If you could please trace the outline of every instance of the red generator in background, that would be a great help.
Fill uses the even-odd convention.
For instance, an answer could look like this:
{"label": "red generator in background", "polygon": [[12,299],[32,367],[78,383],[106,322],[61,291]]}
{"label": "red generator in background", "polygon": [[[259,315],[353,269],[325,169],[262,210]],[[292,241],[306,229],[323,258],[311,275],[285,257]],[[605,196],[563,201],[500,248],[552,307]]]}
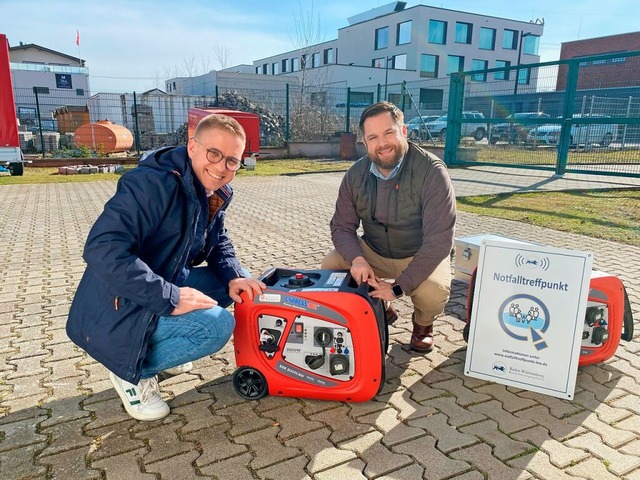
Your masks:
{"label": "red generator in background", "polygon": [[[602,362],[613,356],[618,347],[621,340],[628,341],[632,340],[634,328],[631,307],[625,287],[620,279],[604,272],[593,270],[591,273],[590,288],[588,297],[578,367]],[[466,324],[463,331],[463,339],[468,342],[471,315],[476,279],[477,268],[472,273],[468,291]]]}
{"label": "red generator in background", "polygon": [[192,138],[196,127],[200,120],[206,116],[213,113],[224,115],[235,118],[242,126],[245,131],[246,137],[246,141],[245,150],[243,154],[243,159],[249,157],[253,154],[257,154],[260,149],[260,127],[258,115],[253,113],[219,108],[205,108],[191,107],[188,112],[188,138]]}
{"label": "red generator in background", "polygon": [[371,400],[384,385],[385,371],[385,359],[388,343],[388,334],[383,302],[369,297],[367,284],[357,285],[347,270],[318,270],[298,271],[275,268],[264,272],[260,278],[268,287],[252,301],[243,293],[243,302],[235,305],[234,351],[237,368],[233,376],[233,385],[238,395],[249,400],[256,400],[267,394],[281,396],[356,402]]}

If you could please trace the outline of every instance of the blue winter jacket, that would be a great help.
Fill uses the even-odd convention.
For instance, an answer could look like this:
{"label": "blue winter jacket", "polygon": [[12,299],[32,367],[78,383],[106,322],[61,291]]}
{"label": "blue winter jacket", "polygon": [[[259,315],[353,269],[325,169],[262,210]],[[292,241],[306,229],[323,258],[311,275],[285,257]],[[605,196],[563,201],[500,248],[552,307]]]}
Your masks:
{"label": "blue winter jacket", "polygon": [[[118,182],[116,194],[106,203],[104,210],[91,229],[83,253],[87,266],[72,303],[67,323],[67,333],[70,339],[119,377],[133,383],[139,382],[142,361],[159,316],[169,316],[179,303],[179,287],[176,283],[184,269],[205,261],[223,284],[244,275],[224,225],[225,211],[233,195],[231,187],[227,185],[216,191],[225,202],[208,225],[203,239],[196,226],[209,211],[203,187],[195,177],[185,146],[154,151],[140,161],[138,167],[124,174]],[[201,243],[205,246],[191,265],[187,265],[189,252],[194,244]]]}

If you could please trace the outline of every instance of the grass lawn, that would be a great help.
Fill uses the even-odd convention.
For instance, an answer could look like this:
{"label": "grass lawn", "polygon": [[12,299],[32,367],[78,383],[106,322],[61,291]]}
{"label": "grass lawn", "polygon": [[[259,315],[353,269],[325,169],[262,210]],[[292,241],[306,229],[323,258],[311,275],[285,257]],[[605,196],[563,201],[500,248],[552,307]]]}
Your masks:
{"label": "grass lawn", "polygon": [[[240,169],[237,174],[239,177],[248,176],[262,176],[289,175],[308,173],[316,173],[332,171],[345,171],[354,163],[350,161],[328,160],[293,159],[285,160],[259,160],[255,170]],[[111,180],[117,180],[121,174],[109,173],[66,175],[60,175],[56,167],[37,167],[25,166],[24,175],[11,177],[8,173],[0,174],[0,185],[44,183],[89,182]],[[127,164],[125,171],[136,167]],[[78,164],[82,164],[82,159],[78,159]],[[108,164],[108,159],[104,162]]]}
{"label": "grass lawn", "polygon": [[640,188],[629,190],[585,191],[544,192],[465,197],[459,198],[457,204],[460,211],[513,220],[556,230],[575,233],[632,245],[640,246]]}
{"label": "grass lawn", "polygon": [[[545,192],[533,193],[505,194],[486,196],[464,197],[458,199],[458,209],[461,211],[522,222],[562,231],[570,232],[636,246],[640,246],[640,189],[626,190]],[[259,160],[255,170],[240,170],[237,176],[256,176],[291,175],[314,172],[345,171],[353,162],[326,160],[291,159],[289,160]],[[86,182],[110,180],[117,180],[120,175],[112,173],[79,175],[60,175],[56,168],[27,167],[23,176],[12,177],[7,174],[0,175],[0,185],[43,183]],[[127,169],[136,168],[130,165]]]}

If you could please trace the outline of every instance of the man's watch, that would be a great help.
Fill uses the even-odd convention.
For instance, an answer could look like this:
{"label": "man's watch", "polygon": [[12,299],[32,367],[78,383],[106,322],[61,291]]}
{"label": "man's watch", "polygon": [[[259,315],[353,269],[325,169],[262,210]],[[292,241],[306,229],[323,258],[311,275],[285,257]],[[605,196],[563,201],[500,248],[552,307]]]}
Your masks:
{"label": "man's watch", "polygon": [[396,299],[404,295],[404,292],[402,288],[399,284],[395,283],[394,283],[391,288],[392,292]]}

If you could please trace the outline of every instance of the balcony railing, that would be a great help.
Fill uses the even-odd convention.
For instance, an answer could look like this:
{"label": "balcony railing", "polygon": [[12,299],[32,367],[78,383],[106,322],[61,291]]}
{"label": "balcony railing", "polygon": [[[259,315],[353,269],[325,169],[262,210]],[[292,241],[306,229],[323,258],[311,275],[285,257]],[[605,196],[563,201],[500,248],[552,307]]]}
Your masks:
{"label": "balcony railing", "polygon": [[10,69],[14,70],[33,71],[40,72],[67,73],[72,74],[82,74],[89,75],[89,69],[85,67],[81,67],[58,65],[45,64],[27,63],[10,63]]}

